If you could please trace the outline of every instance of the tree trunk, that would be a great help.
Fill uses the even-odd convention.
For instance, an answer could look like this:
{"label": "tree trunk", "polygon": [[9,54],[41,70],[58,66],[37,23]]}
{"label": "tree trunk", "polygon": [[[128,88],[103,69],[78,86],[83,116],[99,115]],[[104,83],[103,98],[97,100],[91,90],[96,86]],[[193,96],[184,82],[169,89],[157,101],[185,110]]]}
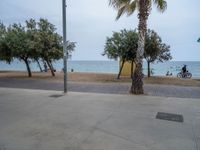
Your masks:
{"label": "tree trunk", "polygon": [[135,71],[132,77],[132,84],[131,88],[130,93],[137,94],[142,94],[144,93],[143,88],[143,78],[142,67],[142,63],[137,63],[136,66]]}
{"label": "tree trunk", "polygon": [[55,72],[55,70],[53,66],[52,61],[49,61],[50,64],[53,71]]}
{"label": "tree trunk", "polygon": [[133,71],[133,65],[134,61],[131,61],[131,79],[132,79],[134,72],[133,73],[134,69]]}
{"label": "tree trunk", "polygon": [[138,36],[138,46],[136,58],[136,66],[135,71],[132,78],[132,85],[130,91],[130,93],[138,94],[142,94],[144,93],[143,86],[143,59],[145,44],[145,36],[147,28],[147,21],[149,14],[149,10],[148,10],[150,3],[149,5],[149,1],[145,0],[140,0],[139,3],[140,7],[139,8],[139,12],[138,16],[139,20],[138,31],[139,31]]}
{"label": "tree trunk", "polygon": [[40,64],[38,59],[35,59],[35,60],[37,63],[41,73],[42,71],[43,73],[42,68]]}
{"label": "tree trunk", "polygon": [[50,70],[53,77],[55,76],[54,70],[53,69],[49,61],[50,60],[46,60],[48,66]]}
{"label": "tree trunk", "polygon": [[147,61],[148,67],[148,77],[152,76],[151,75],[150,66],[150,61]]}
{"label": "tree trunk", "polygon": [[120,65],[120,70],[118,74],[117,79],[120,79],[120,76],[125,62],[125,60],[123,60],[122,63],[121,67]]}
{"label": "tree trunk", "polygon": [[26,65],[26,66],[28,72],[28,76],[31,77],[32,77],[31,69],[30,68],[29,63],[27,59],[23,59]]}

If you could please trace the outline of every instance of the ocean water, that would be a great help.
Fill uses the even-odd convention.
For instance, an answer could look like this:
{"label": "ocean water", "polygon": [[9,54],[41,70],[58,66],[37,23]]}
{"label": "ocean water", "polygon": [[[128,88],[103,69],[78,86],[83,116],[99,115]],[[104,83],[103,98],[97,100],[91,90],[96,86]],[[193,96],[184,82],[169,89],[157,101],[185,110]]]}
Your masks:
{"label": "ocean water", "polygon": [[[72,68],[75,72],[88,72],[107,73],[118,73],[119,69],[119,62],[117,61],[70,61],[72,60],[68,61],[68,71],[71,71]],[[176,76],[176,75],[181,69],[184,64],[188,65],[187,66],[187,68],[193,75],[193,77],[200,77],[200,61],[170,61],[168,62],[151,64],[151,68],[154,76],[155,75],[165,76],[166,72],[168,71],[174,75],[172,76]],[[10,65],[0,61],[0,70],[16,70],[22,71],[26,70],[26,67],[24,63],[17,60],[14,61],[14,62],[10,64]],[[63,67],[63,62],[64,61],[60,60],[53,63],[54,67],[57,71],[61,71]],[[32,62],[30,66],[31,66],[32,71],[39,71],[39,69],[36,63]],[[147,64],[144,60],[144,65],[143,70],[144,74],[147,74]]]}

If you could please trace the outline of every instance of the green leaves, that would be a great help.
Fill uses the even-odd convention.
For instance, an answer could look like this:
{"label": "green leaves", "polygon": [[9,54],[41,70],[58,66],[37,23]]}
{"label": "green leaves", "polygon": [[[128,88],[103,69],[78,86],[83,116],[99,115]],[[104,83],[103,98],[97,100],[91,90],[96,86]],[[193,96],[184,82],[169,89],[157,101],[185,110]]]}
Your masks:
{"label": "green leaves", "polygon": [[113,6],[118,12],[116,19],[118,20],[122,15],[126,13],[128,16],[135,12],[136,8],[137,9],[139,5],[139,0],[109,0],[109,5]]}
{"label": "green leaves", "polygon": [[152,30],[148,30],[146,34],[145,45],[144,58],[146,59],[148,66],[148,76],[149,78],[151,74],[150,71],[150,63],[152,63],[156,61],[161,62],[167,61],[171,59],[172,59],[172,57],[170,53],[170,46],[169,46],[162,42],[161,38],[160,37],[156,32]]}
{"label": "green leaves", "polygon": [[[22,24],[17,24],[15,23],[6,28],[3,24],[4,23],[0,23],[0,59],[9,63],[15,58],[21,61],[24,61],[27,67],[28,73],[29,71],[29,76],[31,76],[31,70],[29,66],[30,61],[35,61],[42,60],[43,62],[45,61],[52,67],[49,69],[54,69],[51,63],[52,61],[61,59],[63,56],[63,41],[61,36],[57,33],[56,34],[56,29],[54,25],[50,23],[47,19],[40,19],[37,23],[34,19],[30,19],[25,22],[25,26],[20,25]],[[75,42],[69,42],[68,40],[67,45],[68,54],[71,56],[71,53],[74,51],[75,47]]]}
{"label": "green leaves", "polygon": [[157,8],[160,12],[164,12],[167,8],[167,2],[164,0],[153,0],[155,5],[157,6]]}
{"label": "green leaves", "polygon": [[[140,1],[142,0],[109,0],[109,5],[113,6],[118,12],[117,15],[116,19],[118,20],[123,14],[127,14],[127,16],[129,16],[133,14],[134,12],[140,8],[140,3],[141,5]],[[147,4],[150,11],[151,9],[151,7],[153,3],[155,4],[157,8],[160,12],[164,12],[167,8],[167,2],[164,0],[147,0],[143,2],[146,2],[146,6]]]}
{"label": "green leaves", "polygon": [[12,50],[13,57],[14,57],[20,60],[22,59],[26,59],[30,57],[31,55],[31,50],[28,45],[28,38],[27,33],[25,29],[25,27],[24,27],[20,24],[14,24],[10,26],[9,25],[7,34],[6,39],[8,47]]}
{"label": "green leaves", "polygon": [[172,57],[170,53],[170,46],[169,46],[162,42],[161,38],[159,36],[156,32],[152,30],[148,30],[146,35],[145,46],[144,58],[149,62],[153,62],[156,61],[156,60],[161,62],[166,61],[172,59]]}
{"label": "green leaves", "polygon": [[[125,29],[118,32],[114,32],[112,36],[113,37],[107,37],[107,38],[103,54],[101,55],[107,55],[108,58],[117,60],[119,58],[126,61],[130,61],[135,59],[138,45],[138,33],[134,30],[130,30],[128,31]],[[160,37],[156,32],[152,30],[148,30],[146,36],[145,43],[145,47],[144,58],[149,62],[159,61],[161,62],[166,61],[172,59],[172,57],[170,53],[170,46],[169,46],[162,42],[161,38]]]}
{"label": "green leaves", "polygon": [[136,56],[138,37],[135,29],[134,31],[132,30],[128,31],[124,29],[119,32],[114,32],[112,36],[113,37],[107,37],[107,38],[103,54],[101,55],[105,56],[106,54],[109,59],[113,59],[117,60],[119,58],[123,60],[130,61],[134,60]]}
{"label": "green leaves", "polygon": [[200,38],[196,41],[200,43]]}
{"label": "green leaves", "polygon": [[11,53],[11,49],[9,49],[9,48],[6,41],[7,32],[6,28],[3,23],[0,22],[0,60],[2,61],[6,61],[4,62],[10,63],[12,60]]}
{"label": "green leaves", "polygon": [[38,23],[36,24],[38,25],[36,37],[37,44],[36,47],[39,51],[37,52],[41,55],[39,56],[45,60],[48,59],[58,59],[62,58],[62,37],[54,31],[56,30],[54,25],[48,22],[48,20],[44,19],[40,19]]}

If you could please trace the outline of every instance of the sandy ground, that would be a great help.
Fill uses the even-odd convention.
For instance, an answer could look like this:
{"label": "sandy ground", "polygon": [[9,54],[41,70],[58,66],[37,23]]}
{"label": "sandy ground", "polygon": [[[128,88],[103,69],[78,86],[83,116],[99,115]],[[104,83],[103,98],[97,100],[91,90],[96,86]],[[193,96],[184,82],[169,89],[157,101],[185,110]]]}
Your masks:
{"label": "sandy ground", "polygon": [[[121,79],[116,79],[117,75],[115,74],[95,73],[85,73],[75,72],[71,73],[72,72],[68,73],[68,81],[81,82],[125,82],[130,83],[131,81],[130,77],[121,77]],[[144,79],[144,83],[147,84],[157,84],[172,85],[191,86],[196,86],[200,87],[200,78],[185,79],[181,79],[174,77],[154,76],[149,78],[145,77]],[[56,72],[56,76],[54,77],[51,76],[50,72],[45,73],[37,72],[33,72],[33,79],[37,79],[48,80],[52,82],[63,82],[63,73],[61,72]],[[0,71],[0,77],[20,78],[28,78],[27,73],[22,71]]]}

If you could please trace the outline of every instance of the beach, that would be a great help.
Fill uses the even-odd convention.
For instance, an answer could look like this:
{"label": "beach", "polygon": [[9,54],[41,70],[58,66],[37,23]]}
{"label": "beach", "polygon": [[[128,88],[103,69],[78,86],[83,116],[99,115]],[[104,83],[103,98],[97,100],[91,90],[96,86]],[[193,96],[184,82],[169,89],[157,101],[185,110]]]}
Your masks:
{"label": "beach", "polygon": [[[75,72],[83,72],[92,73],[90,72],[99,73],[103,73],[117,74],[119,70],[119,61],[77,61],[71,60],[67,62],[67,70],[71,71],[72,68]],[[179,73],[184,64],[187,64],[187,71],[188,69],[190,73],[191,72],[193,77],[200,77],[200,62],[198,61],[166,61],[168,62],[159,63],[155,63],[151,64],[151,69],[154,76],[165,76],[167,72],[172,73],[173,77],[176,77],[177,73]],[[0,70],[4,70],[11,71],[9,70],[16,71],[26,71],[26,65],[18,60],[14,60],[11,64],[7,64],[4,62],[0,61]],[[63,66],[63,60],[59,60],[59,61],[52,62],[54,67],[58,72],[62,70]],[[32,71],[40,71],[38,66],[35,62],[31,62],[30,65]],[[144,60],[143,65],[143,72],[146,76],[147,72],[147,64]],[[44,69],[42,61],[41,63],[42,69]]]}
{"label": "beach", "polygon": [[[69,72],[67,73],[68,79],[68,81],[79,82],[94,82],[103,83],[107,82],[110,83],[114,82],[131,83],[131,81],[130,77],[124,76],[123,76],[119,79],[117,79],[117,74],[105,73],[97,73],[79,72]],[[199,78],[197,77],[190,79],[180,79],[176,77],[155,76],[154,76],[153,76],[149,78],[148,77],[144,77],[144,84],[157,84],[170,85],[189,86],[195,86],[200,87],[200,76]],[[63,82],[63,73],[61,72],[55,72],[56,76],[54,77],[51,76],[50,72],[33,72],[33,75],[31,79],[46,80],[44,81],[55,82]],[[30,78],[27,76],[27,72],[23,71],[0,71],[0,79],[1,77],[16,78]]]}

